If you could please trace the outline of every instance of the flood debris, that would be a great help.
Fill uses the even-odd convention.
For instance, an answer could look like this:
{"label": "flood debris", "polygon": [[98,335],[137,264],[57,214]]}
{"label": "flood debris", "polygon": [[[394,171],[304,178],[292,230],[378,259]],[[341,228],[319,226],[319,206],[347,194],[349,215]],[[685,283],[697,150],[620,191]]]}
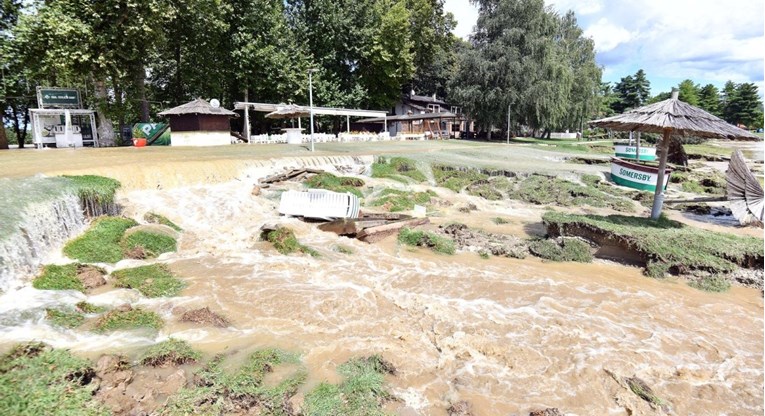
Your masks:
{"label": "flood debris", "polygon": [[294,233],[290,228],[266,224],[261,227],[261,238],[266,241],[270,242],[279,253],[286,255],[297,252],[307,254],[313,257],[319,257],[320,255],[317,251],[300,243],[297,239]]}
{"label": "flood debris", "polygon": [[324,171],[319,169],[300,168],[298,169],[292,169],[282,173],[269,176],[260,180],[259,182],[262,187],[262,184],[272,184],[279,183],[287,181],[299,181],[312,174],[317,174],[324,173]]}
{"label": "flood debris", "polygon": [[416,247],[426,247],[437,253],[452,255],[456,252],[454,241],[449,238],[428,231],[414,230],[406,227],[401,229],[398,235],[398,241],[405,245]]}
{"label": "flood debris", "polygon": [[353,237],[365,242],[372,243],[379,241],[389,236],[398,233],[403,227],[414,227],[429,223],[428,218],[412,218],[411,216],[403,214],[380,214],[362,213],[359,218],[353,219],[339,219],[319,225],[318,228],[323,231],[332,232],[342,236]]}
{"label": "flood debris", "polygon": [[77,278],[82,282],[83,286],[86,290],[102,286],[106,284],[106,280],[104,277],[106,271],[99,267],[88,265],[77,265]]}
{"label": "flood debris", "polygon": [[650,404],[655,408],[666,408],[666,402],[656,395],[646,382],[635,376],[624,379],[625,382],[631,391]]}
{"label": "flood debris", "polygon": [[564,414],[557,408],[545,408],[547,409],[535,410],[530,412],[529,416],[564,416]]}
{"label": "flood debris", "polygon": [[523,239],[510,235],[496,234],[470,228],[464,224],[456,223],[441,226],[438,231],[442,235],[453,240],[457,247],[461,250],[483,253],[499,256],[522,259],[526,257],[528,253],[528,245]]}
{"label": "flood debris", "polygon": [[452,404],[447,408],[447,412],[448,416],[473,416],[472,407],[470,403],[463,400]]}
{"label": "flood debris", "polygon": [[184,312],[180,319],[181,322],[185,322],[217,327],[221,328],[228,327],[230,324],[229,320],[225,317],[210,310],[208,306],[201,308]]}

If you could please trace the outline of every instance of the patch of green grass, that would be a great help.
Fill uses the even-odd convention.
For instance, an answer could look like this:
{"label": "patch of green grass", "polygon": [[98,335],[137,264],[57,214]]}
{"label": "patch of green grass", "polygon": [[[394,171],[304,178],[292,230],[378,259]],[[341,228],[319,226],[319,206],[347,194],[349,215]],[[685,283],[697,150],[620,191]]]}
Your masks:
{"label": "patch of green grass", "polygon": [[333,250],[339,253],[348,255],[352,255],[354,254],[354,250],[347,246],[338,244],[334,246],[333,245]]}
{"label": "patch of green grass", "polygon": [[138,231],[130,233],[123,238],[121,243],[125,252],[128,253],[140,247],[146,258],[155,258],[163,253],[176,251],[177,245],[176,239],[168,235],[146,231]]}
{"label": "patch of green grass", "polygon": [[486,251],[482,250],[478,252],[480,258],[485,260],[490,258],[490,254]]}
{"label": "patch of green grass", "polygon": [[90,383],[95,373],[87,360],[76,357],[64,350],[52,349],[45,344],[35,343],[16,346],[12,351],[0,358],[0,415],[31,416],[54,414],[93,416],[108,415],[109,413],[100,402],[93,399],[93,392],[98,383]]}
{"label": "patch of green grass", "polygon": [[492,222],[493,222],[498,225],[501,225],[510,223],[510,221],[505,218],[501,217],[496,217],[492,218]]}
{"label": "patch of green grass", "polygon": [[691,181],[687,181],[682,183],[681,187],[684,192],[686,192],[698,194],[703,194],[704,192],[704,187],[699,184],[699,183]]}
{"label": "patch of green grass", "polygon": [[416,163],[412,160],[400,157],[395,157],[388,159],[381,157],[371,167],[372,171],[371,176],[375,178],[389,178],[404,183],[408,183],[408,178],[418,183],[427,180],[426,176],[416,167]]}
{"label": "patch of green grass", "polygon": [[576,206],[608,207],[618,211],[631,212],[635,209],[632,202],[623,198],[611,195],[593,186],[584,186],[555,177],[548,177],[540,175],[532,175],[518,184],[517,189],[508,196],[512,199],[517,199],[526,202],[539,205]]}
{"label": "patch of green grass", "polygon": [[343,377],[343,381],[337,385],[322,382],[305,396],[304,409],[306,415],[317,416],[345,415],[349,416],[386,415],[382,405],[392,397],[385,387],[384,375],[389,372],[387,363],[378,356],[352,359],[338,367],[338,373]]}
{"label": "patch of green grass", "polygon": [[545,239],[547,240],[538,240],[534,241],[529,244],[529,251],[536,256],[545,259],[558,262],[569,261],[588,263],[592,261],[592,256],[589,245],[581,241],[574,239],[563,239],[561,244],[553,240]]}
{"label": "patch of green grass", "polygon": [[474,170],[468,170],[466,171],[454,169],[446,166],[437,166],[432,167],[436,182],[439,186],[448,188],[455,192],[459,192],[470,184],[480,180],[487,180],[489,176]]}
{"label": "patch of green grass", "polygon": [[198,362],[202,355],[193,349],[186,341],[170,338],[151,347],[140,359],[141,364],[154,367],[161,367],[171,365],[179,365]]}
{"label": "patch of green grass", "polygon": [[33,287],[37,289],[46,290],[76,290],[82,292],[86,292],[82,282],[77,276],[77,262],[64,265],[47,265],[43,267],[42,274],[33,280]]}
{"label": "patch of green grass", "polygon": [[477,196],[485,199],[495,201],[502,200],[504,196],[497,188],[487,181],[477,181],[467,187],[466,190],[469,195]]}
{"label": "patch of green grass", "polygon": [[77,310],[85,314],[95,314],[104,312],[107,309],[101,306],[94,305],[84,301],[80,301],[75,306]]}
{"label": "patch of green grass", "polygon": [[125,231],[138,224],[134,220],[126,218],[116,217],[103,217],[94,221],[90,228],[81,236],[72,240],[65,245],[63,250],[64,254],[71,258],[84,262],[92,262],[115,263],[123,259],[123,250],[120,242]]}
{"label": "patch of green grass", "polygon": [[115,287],[136,289],[144,295],[151,298],[158,297],[169,297],[177,295],[185,287],[185,283],[177,278],[169,271],[165,265],[155,264],[113,271],[112,276],[115,280]]}
{"label": "patch of green grass", "polygon": [[718,275],[708,275],[710,276],[705,276],[697,280],[689,282],[689,286],[693,287],[697,289],[709,292],[715,292],[719,293],[728,291],[730,289],[731,283],[726,279],[722,276]]}
{"label": "patch of green grass", "polygon": [[176,231],[181,232],[184,230],[181,227],[171,221],[167,218],[159,214],[151,212],[147,212],[144,216],[144,220],[150,223],[165,225],[170,227]]}
{"label": "patch of green grass", "polygon": [[323,172],[308,179],[304,182],[304,185],[312,189],[323,189],[343,193],[348,192],[362,199],[363,195],[362,192],[357,188],[364,186],[365,182],[360,179],[352,177],[339,177],[327,172]]}
{"label": "patch of green grass", "polygon": [[611,243],[637,251],[647,262],[646,274],[660,278],[667,271],[683,274],[696,270],[706,271],[715,274],[730,272],[740,266],[753,268],[762,267],[763,261],[762,239],[716,232],[696,228],[662,217],[658,221],[647,218],[616,215],[604,216],[567,214],[556,212],[548,212],[542,216],[550,234],[556,235],[588,237],[588,235],[601,235]]}
{"label": "patch of green grass", "polygon": [[72,183],[80,200],[86,215],[91,216],[98,216],[112,213],[114,210],[114,199],[117,189],[121,186],[120,182],[114,179],[95,175],[67,176],[63,176]]}
{"label": "patch of green grass", "polygon": [[[706,194],[717,195],[726,195],[727,182],[725,178],[722,174],[715,172],[706,172],[704,173],[698,173],[686,174],[678,180],[681,184],[681,188],[685,192],[693,193],[702,195]],[[670,177],[674,183],[676,174],[674,171]]]}
{"label": "patch of green grass", "polygon": [[124,330],[144,328],[160,329],[164,324],[162,318],[157,314],[153,312],[144,310],[140,308],[126,310],[113,310],[105,314],[96,322],[95,331],[103,333],[118,330]]}
{"label": "patch of green grass", "polygon": [[414,205],[426,205],[431,202],[431,198],[438,195],[434,192],[429,190],[426,192],[414,192],[397,190],[388,188],[383,190],[378,197],[373,200],[370,205],[373,206],[382,206],[387,207],[390,212],[394,212],[410,210],[414,209]]}
{"label": "patch of green grass", "polygon": [[644,400],[656,406],[660,407],[665,405],[665,402],[654,393],[650,387],[642,380],[636,377],[632,377],[625,380],[631,391]]}
{"label": "patch of green grass", "polygon": [[439,253],[451,255],[455,253],[455,246],[454,241],[448,238],[440,236],[434,233],[410,229],[405,227],[399,232],[398,239],[399,242],[406,245],[418,247],[428,247],[433,251]]}
{"label": "patch of green grass", "polygon": [[82,314],[76,311],[70,311],[55,309],[46,309],[46,319],[55,325],[67,328],[75,328],[80,326],[84,322],[84,318]]}
{"label": "patch of green grass", "polygon": [[224,359],[222,355],[213,359],[195,375],[200,380],[195,387],[183,389],[178,395],[171,398],[166,406],[159,411],[159,415],[216,414],[225,414],[244,410],[249,413],[288,416],[293,415],[289,399],[296,394],[298,389],[305,381],[307,374],[303,367],[299,368],[274,385],[266,385],[264,381],[267,374],[273,372],[276,367],[287,364],[299,364],[299,356],[277,349],[264,349],[251,354],[241,367],[231,372],[225,371],[223,367]]}
{"label": "patch of green grass", "polygon": [[717,146],[707,143],[703,143],[699,144],[684,144],[683,147],[689,156],[712,157],[729,157],[733,151],[730,149],[725,147]]}
{"label": "patch of green grass", "polygon": [[298,252],[304,253],[314,257],[320,257],[320,253],[313,249],[300,243],[292,230],[286,227],[280,227],[275,230],[271,231],[266,234],[266,240],[270,242],[279,253],[286,255]]}

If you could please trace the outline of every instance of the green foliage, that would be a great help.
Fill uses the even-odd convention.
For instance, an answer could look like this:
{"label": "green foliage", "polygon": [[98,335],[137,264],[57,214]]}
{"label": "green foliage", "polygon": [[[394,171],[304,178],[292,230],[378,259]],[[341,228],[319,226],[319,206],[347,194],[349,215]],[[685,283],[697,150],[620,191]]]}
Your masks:
{"label": "green foliage", "polygon": [[482,251],[484,250],[480,251],[479,250],[479,254],[478,252],[480,258],[485,260],[490,258],[490,254],[486,251]]}
{"label": "green foliage", "polygon": [[516,199],[539,205],[578,206],[608,207],[618,211],[629,212],[634,210],[633,203],[623,198],[610,195],[591,185],[584,186],[555,177],[552,178],[540,175],[532,175],[518,184],[517,189],[508,196],[512,199]]}
{"label": "green foliage", "polygon": [[377,178],[388,178],[396,180],[403,183],[408,183],[407,177],[417,182],[422,182],[427,179],[423,173],[416,167],[416,163],[412,160],[401,157],[394,157],[387,160],[381,157],[372,166],[372,172],[371,176]]}
{"label": "green foliage", "polygon": [[432,197],[437,196],[434,192],[429,190],[425,192],[411,192],[387,188],[383,190],[370,204],[372,206],[381,206],[385,207],[391,212],[405,211],[414,209],[414,205],[425,205],[430,203]]}
{"label": "green foliage", "polygon": [[75,306],[77,310],[85,314],[95,314],[105,312],[106,308],[100,306],[94,305],[84,301],[80,301]]}
{"label": "green foliage", "polygon": [[557,241],[546,239],[548,240],[535,240],[529,244],[529,251],[536,256],[541,258],[558,262],[569,261],[588,263],[592,261],[592,256],[589,245],[576,239],[563,239],[560,245]]}
{"label": "green foliage", "polygon": [[161,367],[171,365],[179,365],[196,362],[201,358],[201,354],[193,349],[186,341],[171,338],[151,347],[140,359],[141,364],[154,367]]}
{"label": "green foliage", "polygon": [[113,204],[115,195],[117,190],[121,185],[119,181],[111,178],[93,175],[69,176],[62,176],[72,182],[81,200],[84,204],[94,206],[103,206]]}
{"label": "green foliage", "polygon": [[159,264],[154,264],[139,267],[117,270],[112,273],[116,287],[136,289],[144,295],[151,298],[158,297],[168,297],[177,295],[185,287],[185,283],[177,278],[168,270],[166,266]]}
{"label": "green foliage", "polygon": [[646,77],[645,72],[640,68],[634,75],[621,78],[620,82],[615,85],[614,90],[618,98],[614,103],[612,109],[617,113],[622,113],[627,110],[639,107],[646,104],[650,96],[650,82]]}
{"label": "green foliage", "polygon": [[665,402],[655,394],[649,386],[642,380],[636,377],[632,377],[625,380],[631,391],[644,400],[656,406],[660,407],[665,405]]}
{"label": "green foliage", "polygon": [[160,224],[168,226],[175,230],[179,232],[183,232],[183,229],[162,215],[151,212],[147,212],[144,216],[144,220],[150,223]]}
{"label": "green foliage", "polygon": [[285,227],[281,227],[266,234],[266,240],[273,244],[274,248],[280,253],[286,255],[298,252],[308,254],[313,257],[320,257],[320,254],[315,250],[299,243],[294,233],[291,229]]}
{"label": "green foliage", "polygon": [[487,180],[489,176],[474,170],[463,171],[443,166],[433,166],[433,172],[436,182],[440,186],[445,187],[454,191],[455,192],[459,192],[471,183],[481,180]]}
{"label": "green foliage", "polygon": [[81,292],[86,292],[83,284],[77,276],[77,269],[79,264],[75,263],[71,263],[66,265],[47,265],[43,267],[42,274],[33,280],[33,287],[37,289],[46,290],[77,290]]}
{"label": "green foliage", "polygon": [[141,328],[145,328],[160,329],[164,324],[162,318],[157,314],[153,312],[144,310],[140,308],[126,310],[113,310],[105,314],[96,322],[95,329],[96,332],[109,332],[117,330],[127,330]]}
{"label": "green foliage", "polygon": [[511,222],[505,218],[501,217],[496,217],[492,218],[492,220],[495,224],[500,225],[507,224]]}
{"label": "green foliage", "polygon": [[378,355],[372,357],[352,359],[338,367],[338,371],[343,377],[343,381],[337,385],[322,382],[305,396],[304,410],[306,415],[317,416],[346,415],[350,416],[385,415],[382,405],[391,397],[385,386],[384,375],[391,372],[392,367]]}
{"label": "green foliage", "polygon": [[568,214],[553,212],[543,214],[543,221],[548,227],[554,226],[564,235],[569,235],[567,231],[568,227],[584,228],[596,232],[608,233],[609,240],[637,251],[647,261],[646,274],[655,277],[663,277],[665,272],[686,273],[696,270],[706,271],[715,274],[733,271],[737,266],[750,267],[762,267],[762,240],[757,238],[714,232],[693,227],[662,217],[658,220],[647,218],[616,215],[606,216]]}
{"label": "green foliage", "polygon": [[312,189],[323,189],[343,193],[347,192],[362,198],[364,194],[357,188],[364,186],[365,182],[361,179],[350,177],[338,177],[330,173],[324,172],[313,176],[304,182],[305,186]]}
{"label": "green foliage", "polygon": [[685,79],[678,86],[679,94],[678,99],[687,103],[694,106],[698,106],[700,98],[700,86],[689,79]]}
{"label": "green foliage", "polygon": [[131,233],[123,238],[121,243],[123,247],[123,251],[128,252],[140,247],[146,258],[154,258],[163,253],[176,251],[176,239],[170,236],[164,234],[147,231],[137,231]]}
{"label": "green foliage", "polygon": [[455,246],[454,241],[448,238],[440,236],[435,233],[409,229],[405,227],[399,232],[398,239],[399,242],[406,245],[418,247],[428,247],[433,251],[438,253],[451,255],[455,253]]}
{"label": "green foliage", "polygon": [[34,416],[54,413],[60,415],[80,415],[87,416],[108,415],[109,413],[99,401],[93,400],[93,391],[97,384],[89,384],[94,374],[89,361],[74,356],[64,350],[52,349],[44,344],[37,343],[17,346],[8,354],[0,358],[0,415]]}
{"label": "green foliage", "polygon": [[584,36],[572,12],[561,15],[546,7],[542,0],[518,1],[480,2],[479,15],[474,34],[471,38],[472,47],[464,49],[458,59],[455,75],[450,82],[450,96],[461,104],[485,131],[491,126],[502,126],[506,124],[508,107],[512,123],[526,125],[533,129],[580,128],[582,118],[589,119],[597,110],[597,93],[600,86],[601,70],[595,61],[594,43]]}
{"label": "green foliage", "polygon": [[288,399],[297,393],[299,386],[303,384],[308,374],[300,367],[275,385],[266,385],[264,381],[266,374],[273,372],[278,366],[299,364],[299,356],[277,349],[264,349],[251,354],[241,367],[232,372],[224,371],[224,356],[218,356],[197,373],[199,381],[195,387],[183,389],[177,396],[172,397],[164,407],[159,411],[159,415],[216,414],[232,413],[236,409],[262,409],[267,415],[291,415]]}
{"label": "green foliage", "polygon": [[731,284],[725,277],[718,275],[709,275],[690,282],[688,285],[697,289],[709,292],[714,292],[719,293],[729,291]]}
{"label": "green foliage", "polygon": [[63,250],[64,254],[71,258],[84,262],[94,262],[115,263],[123,258],[123,252],[120,242],[125,231],[138,224],[133,220],[128,218],[112,217],[103,217],[94,221],[89,229],[81,236],[69,242],[65,245]]}
{"label": "green foliage", "polygon": [[84,322],[84,318],[82,314],[76,311],[71,311],[55,309],[46,309],[46,319],[55,325],[67,328],[75,328],[79,326]]}

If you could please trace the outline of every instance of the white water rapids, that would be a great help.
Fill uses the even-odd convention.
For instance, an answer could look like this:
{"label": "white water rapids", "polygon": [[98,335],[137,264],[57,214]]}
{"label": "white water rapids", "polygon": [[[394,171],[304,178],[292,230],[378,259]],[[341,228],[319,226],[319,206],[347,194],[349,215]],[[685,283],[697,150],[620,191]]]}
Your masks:
{"label": "white water rapids", "polygon": [[[166,216],[184,228],[178,251],[159,258],[189,284],[179,298],[145,299],[132,290],[104,290],[88,296],[75,292],[37,291],[28,284],[0,295],[0,339],[4,345],[35,339],[91,355],[130,350],[171,336],[184,339],[210,355],[225,349],[253,349],[272,345],[300,352],[311,374],[306,389],[322,380],[336,380],[335,367],[351,356],[379,353],[398,367],[398,374],[387,378],[399,401],[391,409],[400,414],[445,415],[449,403],[467,399],[478,415],[528,414],[531,409],[556,406],[568,414],[583,415],[660,414],[616,382],[604,370],[626,377],[634,375],[646,380],[678,415],[760,415],[763,411],[763,300],[756,290],[737,288],[726,294],[708,294],[677,283],[647,279],[635,268],[600,262],[592,264],[556,263],[498,258],[483,261],[473,252],[449,257],[400,247],[392,238],[374,246],[316,230],[315,225],[277,216],[277,191],[252,196],[252,181],[234,181],[215,185],[125,192],[120,199],[128,216],[139,219],[149,210]],[[159,333],[117,333],[110,335],[50,328],[43,319],[44,308],[86,300],[95,304],[115,306],[129,301],[161,313],[168,323]],[[293,228],[301,242],[318,250],[323,257],[283,256],[258,238],[263,223],[282,224]],[[232,326],[225,329],[202,328],[177,322],[177,307],[189,309],[205,306],[232,319]],[[488,225],[494,213],[481,211],[471,214],[471,223]],[[332,249],[337,243],[353,248],[353,255],[339,254]],[[108,269],[128,267],[142,262],[128,259]],[[66,262],[55,249],[45,261]]]}

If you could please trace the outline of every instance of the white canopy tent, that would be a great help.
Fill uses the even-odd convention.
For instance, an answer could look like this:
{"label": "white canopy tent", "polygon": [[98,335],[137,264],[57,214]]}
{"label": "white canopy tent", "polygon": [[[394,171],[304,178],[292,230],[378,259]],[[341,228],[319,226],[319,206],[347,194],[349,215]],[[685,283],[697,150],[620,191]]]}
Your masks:
{"label": "white canopy tent", "polygon": [[[346,116],[346,121],[347,131],[350,132],[350,117],[368,117],[366,118],[376,117],[387,118],[387,113],[383,111],[322,107],[312,107],[313,115],[322,115]],[[244,110],[245,137],[250,144],[250,127],[249,110],[270,113],[280,110],[287,105],[285,104],[255,103],[251,102],[235,102],[235,110]],[[293,107],[302,110],[307,113],[311,112],[311,107],[293,105]],[[300,127],[300,118],[298,118],[298,127]],[[385,131],[387,131],[387,123],[385,123]]]}

